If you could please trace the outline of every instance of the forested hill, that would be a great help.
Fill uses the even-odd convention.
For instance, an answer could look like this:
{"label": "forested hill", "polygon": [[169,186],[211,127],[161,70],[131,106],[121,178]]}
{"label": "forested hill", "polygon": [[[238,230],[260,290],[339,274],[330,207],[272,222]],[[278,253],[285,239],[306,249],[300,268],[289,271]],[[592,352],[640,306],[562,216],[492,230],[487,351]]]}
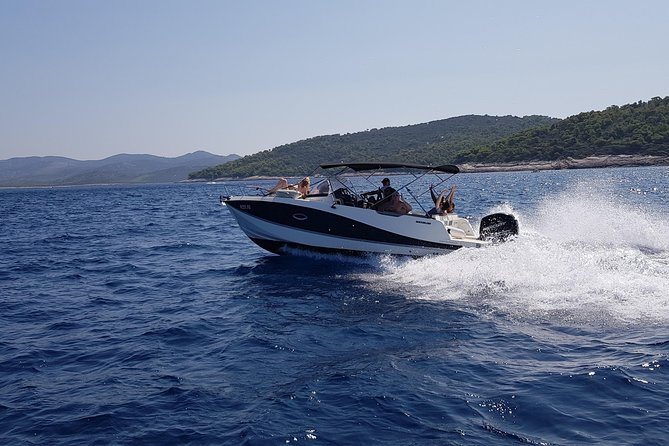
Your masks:
{"label": "forested hill", "polygon": [[501,163],[531,161],[550,161],[568,158],[582,159],[590,156],[605,155],[646,155],[669,156],[669,97],[662,98],[656,97],[647,102],[639,102],[622,106],[610,106],[606,110],[581,113],[542,128],[530,129],[492,143],[465,150],[457,154],[450,161],[456,163],[474,162],[481,163]]}
{"label": "forested hill", "polygon": [[452,159],[456,152],[476,148],[527,129],[550,125],[560,120],[543,116],[527,116],[522,118],[510,116],[485,116],[469,115],[407,126],[376,129],[355,133],[320,136],[280,146],[190,174],[191,179],[208,179],[224,177],[273,176],[296,176],[310,174],[320,163],[347,161],[368,161],[405,162],[421,164],[442,164]]}

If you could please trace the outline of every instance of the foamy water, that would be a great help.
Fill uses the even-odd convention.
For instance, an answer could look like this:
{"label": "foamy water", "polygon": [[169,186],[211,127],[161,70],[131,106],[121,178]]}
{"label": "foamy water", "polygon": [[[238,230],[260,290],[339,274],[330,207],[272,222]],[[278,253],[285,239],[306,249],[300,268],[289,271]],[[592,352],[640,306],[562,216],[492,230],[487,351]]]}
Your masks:
{"label": "foamy water", "polygon": [[520,217],[521,234],[511,242],[484,249],[461,249],[451,254],[414,260],[384,259],[385,275],[364,275],[370,287],[404,287],[408,298],[439,301],[456,300],[464,307],[480,312],[490,311],[516,319],[550,320],[555,323],[596,325],[653,324],[669,321],[669,221],[665,215],[623,203],[600,190],[579,184],[560,194],[546,197],[532,215],[524,215],[515,210],[498,208],[489,211],[510,211]]}

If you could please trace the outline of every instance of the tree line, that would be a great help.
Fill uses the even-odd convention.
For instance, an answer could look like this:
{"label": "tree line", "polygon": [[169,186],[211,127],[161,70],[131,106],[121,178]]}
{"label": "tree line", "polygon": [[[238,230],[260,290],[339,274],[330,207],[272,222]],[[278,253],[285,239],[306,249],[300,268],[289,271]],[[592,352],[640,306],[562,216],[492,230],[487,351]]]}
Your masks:
{"label": "tree line", "polygon": [[591,111],[578,114],[547,126],[526,130],[485,145],[464,150],[454,155],[451,162],[458,163],[471,162],[494,163],[533,161],[554,161],[570,157],[578,159],[599,155],[648,155],[665,156],[669,155],[669,97],[656,97],[646,102],[641,101],[623,106],[613,105],[602,111]]}
{"label": "tree line", "polygon": [[418,164],[501,163],[531,161],[556,161],[570,157],[578,159],[596,155],[648,155],[669,156],[669,97],[656,97],[646,102],[641,101],[621,106],[613,105],[602,111],[584,112],[562,120],[543,116],[512,117],[506,116],[470,115],[408,126],[373,129],[362,132],[320,136],[280,146],[190,174],[190,179],[208,179],[225,177],[274,176],[298,176],[312,173],[320,163],[376,161],[413,163]]}
{"label": "tree line", "polygon": [[543,116],[529,116],[525,117],[469,115],[407,126],[376,129],[353,133],[319,136],[280,146],[190,174],[190,179],[209,179],[225,177],[274,176],[300,176],[313,172],[319,164],[345,161],[352,162],[372,161],[405,162],[420,164],[445,164],[460,150],[477,147],[520,131],[558,121],[557,119]]}

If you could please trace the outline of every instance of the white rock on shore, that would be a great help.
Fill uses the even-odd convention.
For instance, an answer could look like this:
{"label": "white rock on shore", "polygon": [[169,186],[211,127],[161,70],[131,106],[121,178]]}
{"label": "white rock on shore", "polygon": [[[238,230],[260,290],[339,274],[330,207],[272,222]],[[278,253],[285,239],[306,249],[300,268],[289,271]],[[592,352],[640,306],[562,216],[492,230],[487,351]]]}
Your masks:
{"label": "white rock on shore", "polygon": [[659,165],[669,165],[669,157],[663,156],[616,155],[607,155],[605,156],[593,156],[581,159],[567,158],[562,160],[552,161],[530,161],[519,163],[491,164],[481,163],[468,163],[459,165],[461,172],[488,172],[521,171],[550,170],[613,167],[650,166]]}

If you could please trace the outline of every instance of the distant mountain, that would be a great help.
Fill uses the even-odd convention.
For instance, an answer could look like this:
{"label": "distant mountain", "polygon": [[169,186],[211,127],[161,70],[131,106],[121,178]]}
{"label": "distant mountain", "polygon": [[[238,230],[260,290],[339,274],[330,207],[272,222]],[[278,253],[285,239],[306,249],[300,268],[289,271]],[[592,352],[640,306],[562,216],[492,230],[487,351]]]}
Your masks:
{"label": "distant mountain", "polygon": [[558,119],[544,116],[488,116],[468,115],[420,124],[369,130],[355,133],[320,136],[288,144],[247,156],[223,165],[214,166],[191,174],[189,178],[196,179],[227,177],[246,177],[256,175],[274,176],[278,175],[289,176],[305,175],[314,171],[320,163],[347,161],[370,161],[405,162],[421,164],[442,164],[448,162],[456,152],[480,146],[527,129],[545,126],[558,122]]}
{"label": "distant mountain", "polygon": [[656,97],[646,102],[641,101],[621,106],[613,105],[602,111],[593,111],[581,113],[544,127],[527,130],[485,145],[461,151],[454,156],[453,161],[457,163],[501,163],[537,161],[551,161],[568,159],[582,159],[593,156],[607,156],[611,155],[630,156],[664,157],[669,156],[669,97]]}
{"label": "distant mountain", "polygon": [[0,186],[34,186],[100,184],[125,183],[150,183],[173,182],[187,179],[190,172],[216,164],[226,163],[239,158],[238,155],[219,156],[203,151],[196,152],[173,158],[145,155],[123,154],[112,156],[101,160],[83,161],[62,157],[23,157],[0,161]]}

